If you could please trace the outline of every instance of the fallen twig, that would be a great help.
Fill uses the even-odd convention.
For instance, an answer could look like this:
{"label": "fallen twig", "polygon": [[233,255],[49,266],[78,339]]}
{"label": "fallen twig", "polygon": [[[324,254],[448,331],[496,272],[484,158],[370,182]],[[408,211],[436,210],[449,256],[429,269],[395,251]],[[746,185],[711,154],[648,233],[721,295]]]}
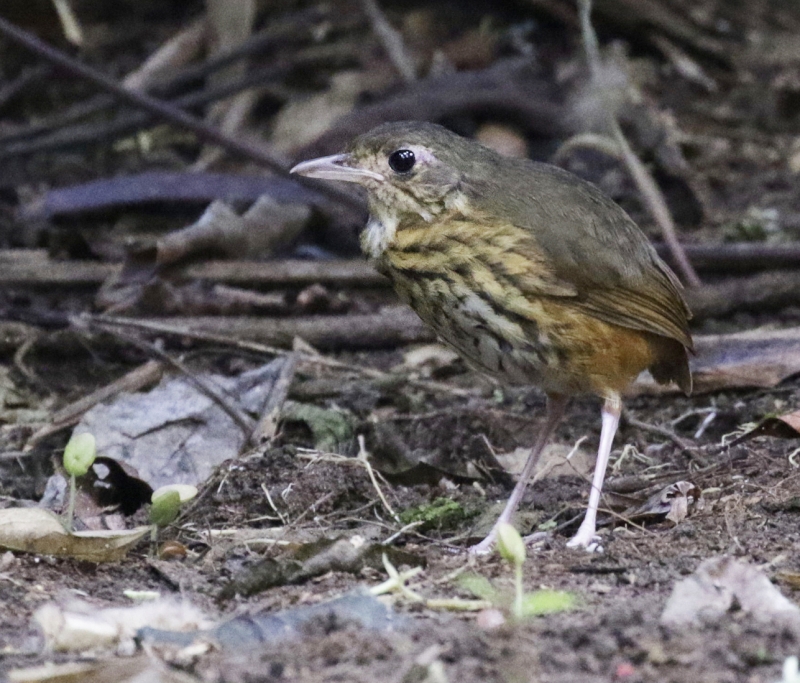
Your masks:
{"label": "fallen twig", "polygon": [[257,445],[274,438],[276,434],[281,411],[294,378],[297,362],[297,353],[291,353],[286,356],[285,361],[271,390],[268,399],[261,416],[249,440],[251,444]]}
{"label": "fallen twig", "polygon": [[0,110],[18,95],[26,90],[34,83],[49,75],[52,69],[51,65],[43,64],[24,68],[17,77],[5,83],[0,88]]}
{"label": "fallen twig", "polygon": [[[800,243],[767,244],[763,243],[742,242],[738,243],[706,244],[683,244],[683,249],[696,270],[721,273],[741,273],[761,270],[800,267]],[[665,244],[659,244],[655,246],[662,258],[671,261],[669,250]]]}
{"label": "fallen twig", "polygon": [[[190,328],[184,324],[169,323],[164,320],[145,320],[99,315],[81,317],[102,325],[114,325],[149,331],[160,334],[168,334],[189,339],[208,342],[268,355],[286,355],[290,350],[242,339],[225,334],[201,331]],[[474,391],[431,380],[419,380],[408,378],[397,377],[376,369],[343,362],[314,353],[296,351],[299,361],[311,364],[338,369],[381,381],[396,382],[401,381],[413,386],[432,391],[446,393],[456,396],[472,396]]]}
{"label": "fallen twig", "polygon": [[78,423],[86,412],[93,407],[114,397],[123,392],[134,392],[157,383],[163,375],[163,363],[151,360],[133,370],[120,378],[61,409],[52,416],[50,424],[40,429],[29,438],[26,445],[26,450],[31,448],[44,439],[53,434]]}
{"label": "fallen twig", "polygon": [[[390,283],[362,259],[322,261],[283,260],[263,261],[213,261],[170,267],[170,278],[197,279],[237,286],[299,287],[315,283],[321,283],[344,287],[387,288]],[[734,278],[688,290],[685,296],[696,321],[727,316],[736,312],[751,311],[761,312],[800,304],[800,270],[777,270],[739,278]],[[92,261],[52,261],[43,250],[0,250],[0,286],[82,287],[97,286],[119,273],[121,265]],[[715,247],[697,247],[698,260],[707,258],[712,265],[727,263],[788,265],[800,262],[800,249],[787,245],[785,249],[760,249],[749,252],[734,245],[730,252],[720,246],[717,257],[712,254]],[[282,323],[277,323],[273,337],[287,338],[280,331]],[[414,327],[414,339],[420,334]]]}
{"label": "fallen twig", "polygon": [[666,438],[675,444],[681,451],[686,453],[693,459],[697,460],[701,466],[707,466],[706,462],[700,458],[697,447],[679,436],[673,431],[665,427],[641,421],[632,417],[626,410],[624,416],[625,423],[640,430],[661,436]]}
{"label": "fallen twig", "polygon": [[376,0],[362,0],[362,6],[372,25],[374,31],[395,68],[406,83],[412,83],[417,80],[417,76],[413,61],[406,48],[401,34],[390,24]]}
{"label": "fallen twig", "polygon": [[[665,241],[669,247],[678,269],[688,284],[693,287],[699,286],[701,282],[683,250],[677,236],[677,231],[666,203],[657,185],[650,174],[631,148],[620,126],[615,114],[607,102],[603,102],[609,129],[620,150],[623,159],[653,218],[660,228]],[[584,46],[592,78],[597,88],[601,90],[601,62],[597,38],[590,20],[592,5],[591,0],[579,0],[580,19]]]}
{"label": "fallen twig", "polygon": [[[280,319],[256,317],[205,317],[144,319],[130,320],[132,324],[150,323],[167,328],[182,328],[190,332],[206,333],[253,341],[272,346],[290,348],[295,337],[300,337],[313,346],[322,350],[361,349],[385,348],[434,340],[433,334],[411,310],[403,306],[390,306],[375,314],[304,316]],[[113,324],[123,324],[124,319],[119,317]],[[101,317],[96,317],[97,322],[102,322]]]}
{"label": "fallen twig", "polygon": [[[327,12],[315,7],[303,10],[283,21],[275,22],[236,47],[222,54],[213,55],[200,64],[192,65],[170,73],[169,78],[154,84],[148,89],[150,93],[159,97],[170,97],[193,82],[200,81],[219,70],[246,57],[291,43],[313,42],[315,35],[315,22],[332,20]],[[17,142],[54,131],[92,115],[114,107],[118,101],[115,97],[103,93],[78,103],[49,117],[45,117],[12,133],[0,137],[0,146],[4,147],[13,142]],[[346,18],[341,27],[337,24],[331,25],[331,30],[348,27],[363,21],[359,16]]]}
{"label": "fallen twig", "polygon": [[216,403],[234,422],[241,430],[247,439],[253,433],[254,421],[249,416],[232,403],[215,387],[211,383],[197,375],[181,362],[156,346],[134,336],[120,331],[107,328],[107,332],[151,355],[155,356],[179,372],[199,391]]}
{"label": "fallen twig", "polygon": [[[207,143],[219,145],[228,151],[249,159],[279,174],[288,176],[288,169],[285,164],[263,149],[230,137],[199,119],[168,103],[143,93],[127,89],[115,80],[43,42],[35,36],[17,27],[0,16],[0,32],[8,38],[53,63],[73,73],[94,83],[119,99],[147,111],[163,120],[173,123],[191,131],[201,140]],[[311,182],[311,186],[344,205],[360,210],[362,205],[354,196],[328,184]]]}
{"label": "fallen twig", "polygon": [[747,311],[762,312],[774,310],[800,303],[800,270],[778,270],[755,275],[745,278],[730,279],[714,285],[708,285],[686,292],[687,301],[696,319],[703,319],[727,316],[735,312]]}

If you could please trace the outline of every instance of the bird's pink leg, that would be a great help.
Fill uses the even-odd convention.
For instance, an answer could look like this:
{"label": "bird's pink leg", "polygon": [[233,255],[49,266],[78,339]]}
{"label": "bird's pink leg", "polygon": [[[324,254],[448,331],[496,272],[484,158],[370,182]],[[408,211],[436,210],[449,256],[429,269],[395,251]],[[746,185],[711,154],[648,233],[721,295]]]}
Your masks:
{"label": "bird's pink leg", "polygon": [[614,437],[617,430],[621,412],[621,400],[617,394],[606,399],[602,411],[602,424],[600,442],[586,514],[577,534],[566,544],[570,547],[581,547],[591,551],[598,547],[599,540],[596,534],[596,520],[604,479]]}
{"label": "bird's pink leg", "polygon": [[548,394],[545,424],[539,433],[534,445],[529,454],[523,470],[515,487],[504,509],[490,532],[484,540],[469,549],[471,554],[481,554],[488,553],[492,548],[496,538],[498,526],[503,523],[508,523],[517,509],[524,495],[528,481],[533,473],[543,450],[563,416],[568,401],[567,397],[556,394]]}

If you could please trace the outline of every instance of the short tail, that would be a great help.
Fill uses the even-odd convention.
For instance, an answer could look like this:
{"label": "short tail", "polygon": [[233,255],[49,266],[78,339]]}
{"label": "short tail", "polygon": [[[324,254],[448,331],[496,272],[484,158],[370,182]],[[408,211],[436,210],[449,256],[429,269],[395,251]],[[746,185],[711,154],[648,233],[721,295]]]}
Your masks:
{"label": "short tail", "polygon": [[692,378],[689,366],[688,349],[679,341],[664,337],[657,337],[654,346],[656,360],[649,369],[655,380],[661,384],[667,384],[674,381],[687,396],[692,393]]}

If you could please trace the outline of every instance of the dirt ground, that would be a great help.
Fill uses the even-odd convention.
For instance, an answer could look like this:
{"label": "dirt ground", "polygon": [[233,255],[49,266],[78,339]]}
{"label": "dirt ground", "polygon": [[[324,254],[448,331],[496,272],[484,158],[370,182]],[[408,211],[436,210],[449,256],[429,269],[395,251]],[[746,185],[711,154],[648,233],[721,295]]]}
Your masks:
{"label": "dirt ground", "polygon": [[[396,632],[378,633],[343,626],[313,630],[295,647],[260,645],[242,652],[216,652],[189,667],[204,681],[279,680],[426,680],[428,669],[415,662],[438,659],[448,681],[706,681],[769,682],[777,680],[784,657],[798,652],[798,634],[777,625],[756,623],[733,612],[718,622],[680,632],[659,626],[660,613],[676,581],[688,576],[703,559],[727,553],[757,564],[792,598],[793,587],[780,576],[800,570],[797,558],[800,478],[787,458],[793,443],[763,438],[709,459],[703,466],[722,465],[708,474],[669,443],[633,428],[622,428],[617,445],[635,444],[651,461],[626,460],[615,472],[615,477],[652,472],[679,474],[705,489],[705,507],[678,524],[606,527],[602,532],[605,551],[597,555],[565,548],[569,527],[531,550],[523,571],[526,590],[546,588],[568,591],[577,595],[577,609],[490,629],[481,626],[474,613],[461,614],[423,609],[402,597],[393,600],[395,610],[408,618]],[[122,589],[153,590],[193,602],[217,620],[236,615],[265,613],[320,602],[383,580],[384,572],[368,567],[355,574],[331,571],[298,585],[276,587],[254,595],[218,601],[221,589],[234,575],[276,551],[218,546],[202,542],[202,529],[262,529],[273,524],[263,519],[271,513],[262,486],[276,493],[292,488],[280,505],[289,524],[280,538],[292,539],[303,530],[324,531],[327,536],[375,535],[386,539],[397,527],[382,509],[365,470],[345,463],[311,462],[296,457],[302,434],[280,446],[224,464],[181,524],[168,534],[188,545],[190,556],[176,563],[150,559],[144,546],[123,562],[103,566],[22,554],[3,558],[0,592],[4,616],[0,627],[5,671],[53,659],[41,654],[31,614],[47,600],[86,597],[96,606],[120,606]],[[466,448],[475,435],[491,435],[499,452],[529,439],[541,417],[541,400],[527,391],[498,398],[441,399],[437,416],[397,422],[410,448],[437,441],[444,430],[453,435],[446,447]],[[465,566],[510,587],[510,571],[498,557],[470,559],[462,552],[472,525],[462,520],[447,530],[403,534],[394,545],[424,560],[425,570],[412,584],[426,598],[471,597],[447,576]],[[630,414],[643,422],[663,424],[687,412],[714,406],[720,411],[719,425],[712,424],[700,444],[716,444],[725,430],[726,411],[746,422],[800,401],[800,381],[791,381],[777,390],[682,398],[642,398],[629,401]],[[469,484],[441,484],[383,487],[389,502],[399,511],[443,496],[479,512],[505,494],[499,485],[486,486],[485,496]],[[575,475],[538,481],[526,498],[524,509],[536,511],[539,520],[572,518],[585,502],[587,484]],[[589,435],[587,448],[595,446],[599,431],[596,403],[588,399],[574,402],[557,441],[570,446],[579,435]],[[679,422],[678,434],[689,435],[696,426],[697,416]],[[467,373],[459,378],[463,384],[481,382]]]}

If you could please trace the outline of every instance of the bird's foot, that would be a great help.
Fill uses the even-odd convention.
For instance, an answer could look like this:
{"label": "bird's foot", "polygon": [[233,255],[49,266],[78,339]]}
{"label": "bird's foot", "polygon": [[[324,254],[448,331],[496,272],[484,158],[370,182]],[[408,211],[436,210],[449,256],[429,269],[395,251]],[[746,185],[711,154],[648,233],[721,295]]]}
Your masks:
{"label": "bird's foot", "polygon": [[470,555],[485,555],[490,553],[493,549],[496,538],[496,530],[494,527],[485,539],[477,544],[470,547],[468,551]]}
{"label": "bird's foot", "polygon": [[567,547],[574,548],[582,548],[588,552],[593,553],[603,553],[602,539],[596,534],[596,530],[594,525],[585,526],[582,524],[578,531],[567,543]]}

